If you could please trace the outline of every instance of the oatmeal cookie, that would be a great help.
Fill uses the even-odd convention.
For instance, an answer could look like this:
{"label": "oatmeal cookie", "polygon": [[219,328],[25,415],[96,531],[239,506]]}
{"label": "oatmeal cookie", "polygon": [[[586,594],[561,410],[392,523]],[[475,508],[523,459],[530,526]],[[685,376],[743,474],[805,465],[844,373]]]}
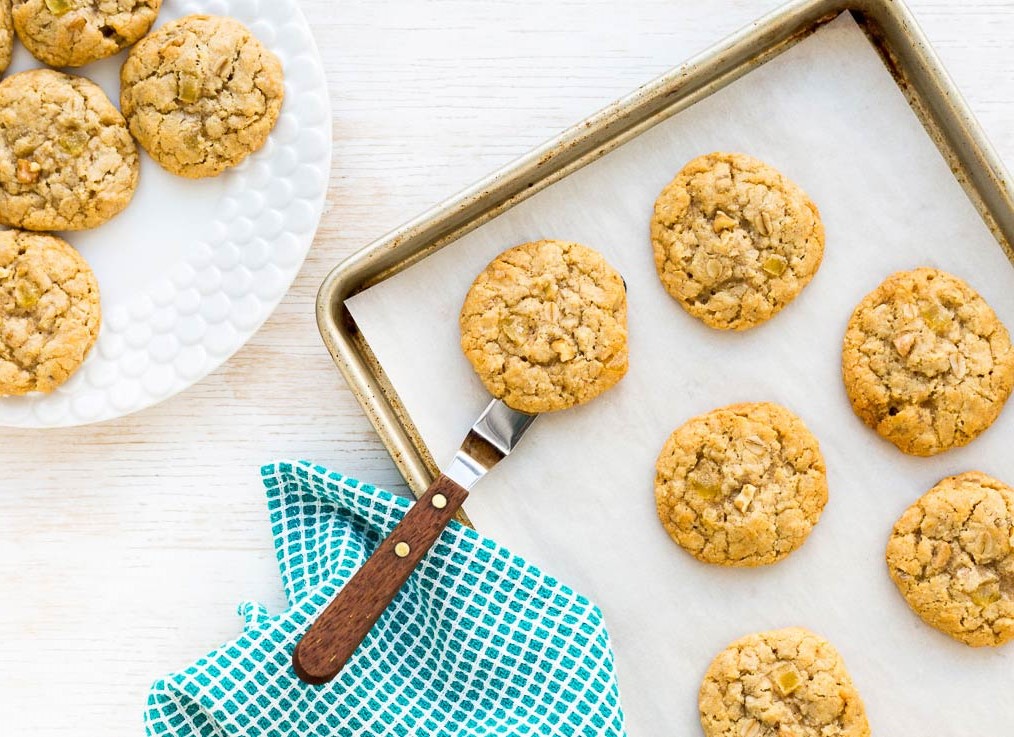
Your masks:
{"label": "oatmeal cookie", "polygon": [[100,305],[97,281],[89,266],[76,250],[63,240],[51,235],[12,230],[0,231],[0,395],[18,395],[34,391],[51,392],[67,380],[81,365],[97,338],[100,324]]}
{"label": "oatmeal cookie", "polygon": [[690,161],[657,198],[651,223],[651,235],[657,272],[667,291],[691,314],[715,329],[745,330],[767,321],[792,301],[812,279],[823,259],[824,229],[816,206],[797,185],[763,162],[744,154],[715,152]]}
{"label": "oatmeal cookie", "polygon": [[521,244],[500,254],[476,279],[466,297],[460,314],[461,348],[490,393],[518,411],[533,413],[555,411],[586,402],[617,383],[628,370],[625,287],[621,277],[598,252],[577,243],[549,240]]}
{"label": "oatmeal cookie", "polygon": [[121,211],[132,199],[138,181],[139,159],[135,145],[120,114],[98,86],[84,78],[44,69],[35,69],[10,76],[0,83],[0,221],[5,225],[33,230],[78,230],[99,226]]}
{"label": "oatmeal cookie", "polygon": [[280,60],[260,43],[241,22],[228,18],[203,15],[190,15],[165,25],[142,40],[131,51],[121,71],[121,108],[131,131],[148,153],[169,172],[192,178],[214,176],[235,165],[263,146],[279,115],[284,93],[283,74]]}
{"label": "oatmeal cookie", "polygon": [[134,43],[148,32],[159,12],[161,0],[13,0],[13,22],[19,38],[28,50],[43,63],[56,67],[77,67],[115,54]]}
{"label": "oatmeal cookie", "polygon": [[5,72],[11,61],[13,50],[14,32],[13,25],[11,0],[0,0],[0,73]]}
{"label": "oatmeal cookie", "polygon": [[926,623],[970,646],[998,646],[1014,638],[1014,489],[980,472],[972,471],[944,479],[912,505],[896,523],[887,547],[886,558],[891,577],[910,606]]}
{"label": "oatmeal cookie", "polygon": [[1014,387],[1014,356],[1008,332],[990,306],[963,280],[933,268],[895,273],[861,301],[849,321],[843,344],[842,367],[844,383],[854,411],[865,423],[906,453],[926,457],[970,442],[994,422]]}
{"label": "oatmeal cookie", "polygon": [[716,657],[708,669],[699,693],[699,704],[702,727],[706,737],[869,737],[871,732],[862,700],[849,675],[838,651],[820,636],[801,628],[786,628],[746,636],[733,643]]}
{"label": "oatmeal cookie", "polygon": [[817,440],[798,417],[780,405],[769,403],[747,403],[728,406],[691,419],[669,436],[656,463],[655,494],[658,515],[664,527],[675,541],[702,562],[732,566],[756,566],[778,562],[802,545],[818,520],[828,498],[825,464]]}

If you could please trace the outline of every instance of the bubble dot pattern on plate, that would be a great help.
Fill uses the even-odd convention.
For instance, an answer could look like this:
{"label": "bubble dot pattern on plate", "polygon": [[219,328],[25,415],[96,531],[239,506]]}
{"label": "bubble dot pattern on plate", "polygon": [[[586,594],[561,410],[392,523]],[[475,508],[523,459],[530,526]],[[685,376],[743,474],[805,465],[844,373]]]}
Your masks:
{"label": "bubble dot pattern on plate", "polygon": [[285,75],[285,100],[279,120],[264,147],[236,167],[222,174],[221,198],[215,205],[216,220],[199,223],[185,257],[149,284],[104,309],[102,328],[96,346],[81,369],[53,394],[0,399],[0,426],[27,427],[71,426],[110,419],[143,409],[180,392],[212,371],[236,351],[268,317],[287,290],[305,258],[322,211],[330,171],[331,114],[321,62],[309,26],[297,0],[183,0],[164,7],[160,23],[192,13],[228,14],[242,22],[281,59]]}

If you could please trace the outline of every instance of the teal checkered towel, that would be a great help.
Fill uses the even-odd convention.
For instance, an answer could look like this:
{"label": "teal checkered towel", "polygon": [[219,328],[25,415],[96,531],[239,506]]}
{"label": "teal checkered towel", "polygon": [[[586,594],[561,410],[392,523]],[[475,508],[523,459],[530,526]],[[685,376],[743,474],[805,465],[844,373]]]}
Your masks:
{"label": "teal checkered towel", "polygon": [[241,635],[181,671],[153,684],[144,718],[148,735],[179,737],[305,737],[311,735],[411,735],[415,737],[464,737],[522,735],[624,735],[612,652],[600,612],[591,602],[494,542],[453,521],[336,680],[321,687],[300,683],[290,666],[293,647],[315,617],[403,516],[411,502],[307,463],[280,463],[262,468],[276,550],[289,609],[272,618],[258,605],[242,605],[246,625]]}

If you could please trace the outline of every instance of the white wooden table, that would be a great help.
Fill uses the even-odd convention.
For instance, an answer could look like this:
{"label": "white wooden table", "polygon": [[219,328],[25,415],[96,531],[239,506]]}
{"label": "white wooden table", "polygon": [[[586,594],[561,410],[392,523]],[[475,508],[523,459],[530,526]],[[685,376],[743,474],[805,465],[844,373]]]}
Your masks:
{"label": "white wooden table", "polygon": [[[138,735],[147,684],[238,633],[236,603],[255,598],[277,612],[283,604],[258,476],[259,464],[279,458],[308,458],[395,490],[404,490],[400,477],[321,345],[312,310],[317,286],[332,265],[376,237],[779,4],[779,0],[302,0],[324,58],[334,114],[334,163],[327,205],[314,248],[288,296],[260,332],[231,361],[186,393],[134,416],[92,427],[46,432],[0,431],[0,735]],[[910,0],[916,15],[1007,164],[1014,167],[1014,0]]]}

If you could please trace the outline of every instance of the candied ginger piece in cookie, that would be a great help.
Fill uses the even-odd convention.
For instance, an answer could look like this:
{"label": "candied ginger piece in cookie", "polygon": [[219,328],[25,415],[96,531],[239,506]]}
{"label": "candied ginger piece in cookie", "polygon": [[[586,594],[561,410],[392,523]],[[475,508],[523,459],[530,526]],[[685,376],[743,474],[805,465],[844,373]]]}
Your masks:
{"label": "candied ginger piece in cookie", "polygon": [[733,566],[758,566],[780,561],[802,545],[819,519],[828,497],[825,463],[816,439],[797,415],[774,403],[744,403],[718,409],[691,419],[671,434],[656,462],[655,497],[659,519],[672,539],[702,562]]}
{"label": "candied ginger piece in cookie", "polygon": [[1008,331],[985,300],[962,279],[937,269],[923,268],[893,274],[858,304],[849,322],[843,343],[842,376],[854,411],[865,423],[906,453],[927,457],[969,443],[990,426],[999,415],[1014,386],[1014,353]]}
{"label": "candied ginger piece in cookie", "polygon": [[475,280],[466,297],[460,314],[461,348],[489,392],[515,410],[533,413],[554,411],[586,402],[616,384],[626,372],[628,364],[625,287],[621,277],[598,252],[577,243],[549,240],[521,244],[498,255]]}
{"label": "candied ginger piece in cookie", "polygon": [[765,322],[791,302],[812,279],[823,259],[824,231],[817,208],[799,187],[763,162],[744,154],[717,152],[691,160],[663,190],[656,201],[650,230],[657,272],[666,290],[691,314],[715,329],[745,330]]}

